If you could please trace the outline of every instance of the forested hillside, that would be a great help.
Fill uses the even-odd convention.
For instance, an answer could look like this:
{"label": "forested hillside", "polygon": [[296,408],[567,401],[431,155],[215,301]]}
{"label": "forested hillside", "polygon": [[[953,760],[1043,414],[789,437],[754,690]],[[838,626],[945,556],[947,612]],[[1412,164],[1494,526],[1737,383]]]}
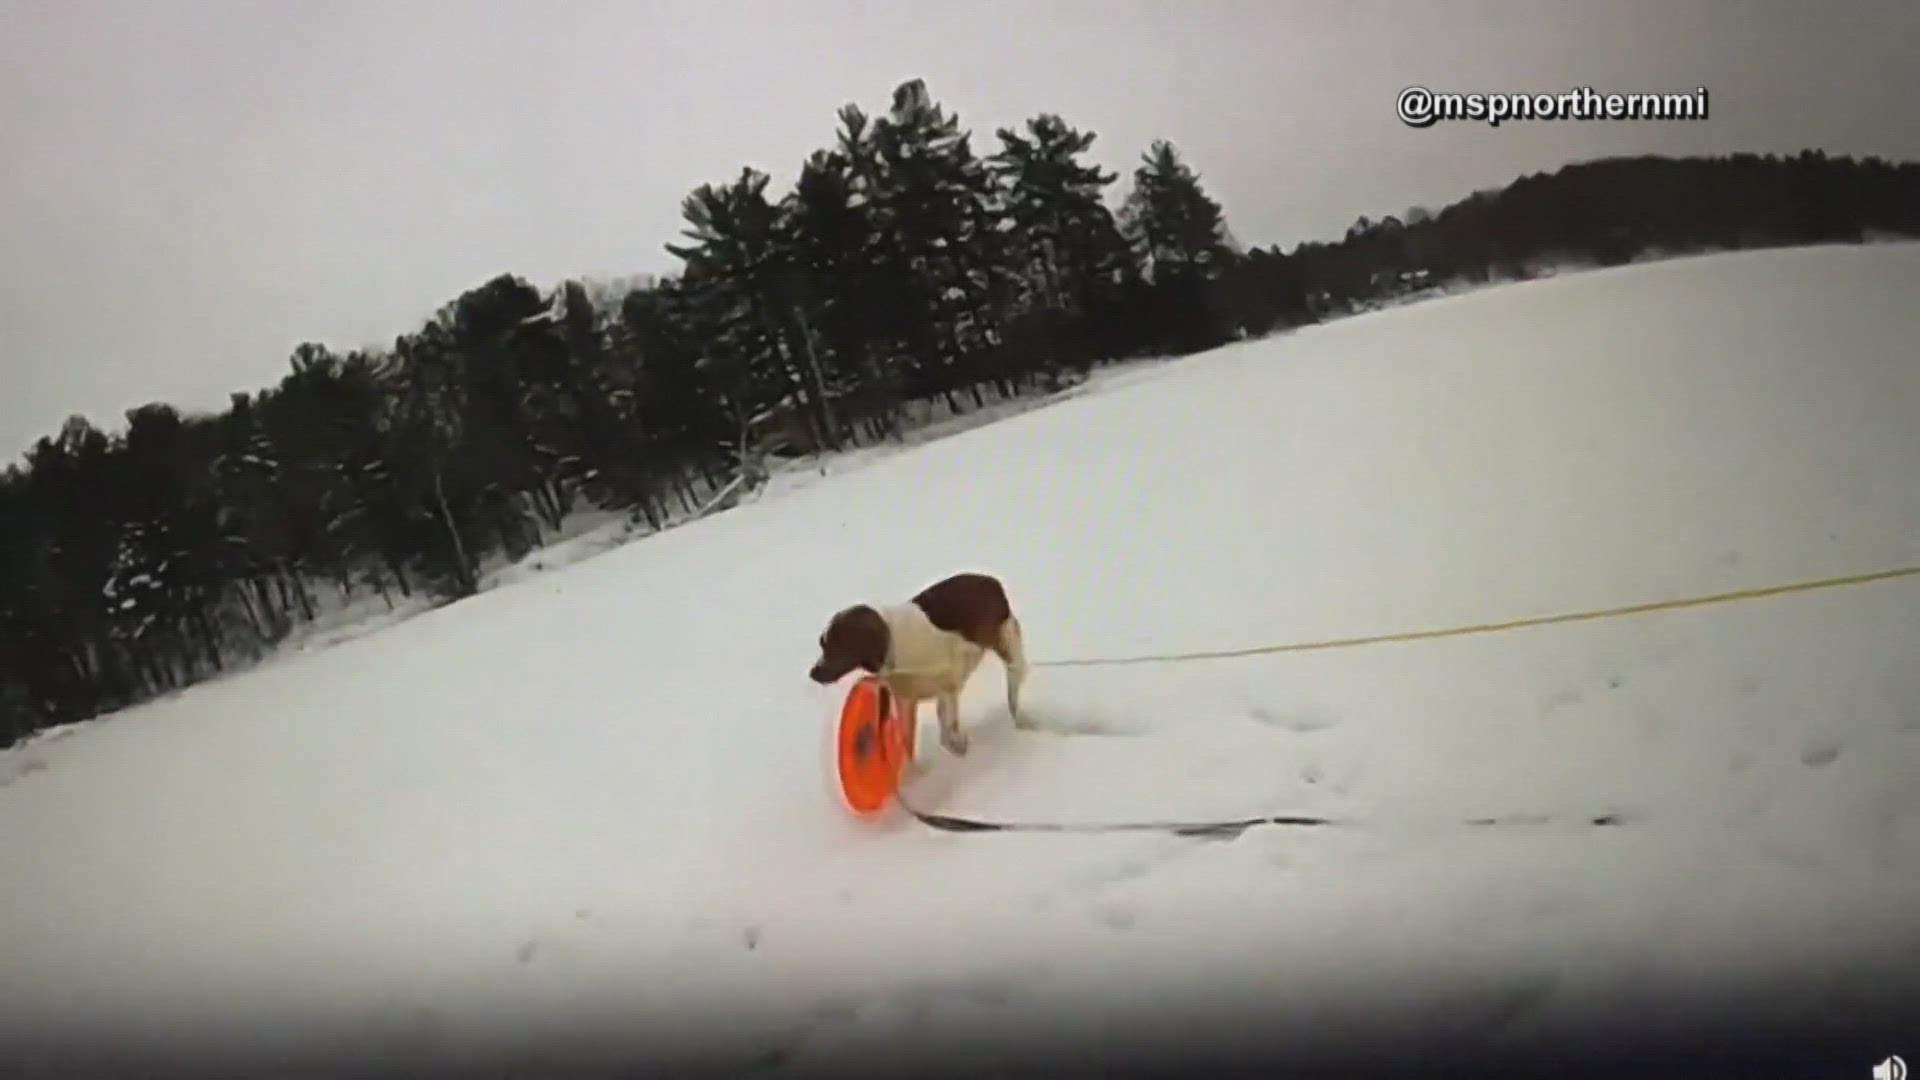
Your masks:
{"label": "forested hillside", "polygon": [[187,415],[158,402],[132,411],[120,432],[71,418],[0,480],[0,743],[138,702],[257,659],[318,613],[351,601],[420,606],[472,594],[490,566],[521,558],[563,533],[582,513],[624,513],[643,531],[664,528],[754,485],[775,456],[852,448],[897,437],[930,408],[950,413],[1067,387],[1102,363],[1189,353],[1450,285],[1520,277],[1552,265],[1609,265],[1649,254],[1920,235],[1920,166],[1804,155],[1703,160],[1625,159],[1571,165],[1441,209],[1357,221],[1340,243],[1243,248],[1195,169],[1169,141],[1147,146],[1129,177],[1087,163],[1095,135],[1048,113],[980,140],[917,81],[900,86],[883,112],[843,107],[831,142],[780,180],[750,168],[687,195],[679,274],[614,290],[571,281],[546,294],[508,273],[478,285],[384,350],[344,352],[302,344],[277,386],[236,394],[218,415]]}

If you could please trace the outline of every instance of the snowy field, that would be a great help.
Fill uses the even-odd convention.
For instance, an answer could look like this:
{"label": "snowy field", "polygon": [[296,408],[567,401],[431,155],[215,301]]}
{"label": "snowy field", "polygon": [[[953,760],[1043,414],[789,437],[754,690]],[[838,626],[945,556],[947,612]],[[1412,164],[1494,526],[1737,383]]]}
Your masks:
{"label": "snowy field", "polygon": [[[1071,399],[772,490],[748,505],[0,756],[0,1056],[204,1037],[267,1052],[408,1055],[423,1063],[587,1058],[596,1050],[679,1047],[770,1074],[832,1064],[864,1047],[1021,1053],[1021,1039],[1163,1049],[1203,1062],[1251,1034],[1333,1052],[1336,1030],[1519,1047],[1604,1021],[1651,1038],[1780,1004],[1782,1031],[1815,1035],[1882,1022],[1920,931],[1920,577],[1716,606],[1470,637],[1226,660],[1080,668],[1049,662],[1309,641],[1538,616],[1920,564],[1920,246],[1743,253],[1575,274],[1385,311],[1132,372]],[[1255,828],[1238,836],[942,834],[905,819],[861,824],[836,807],[824,754],[840,692],[805,680],[823,619],[854,600],[894,601],[955,569],[989,569],[1008,580],[1036,663],[1028,697],[1043,731],[1013,731],[991,659],[965,701],[973,752],[934,760],[914,796],[924,809],[1061,822],[1306,812],[1352,822],[1336,829]]]}

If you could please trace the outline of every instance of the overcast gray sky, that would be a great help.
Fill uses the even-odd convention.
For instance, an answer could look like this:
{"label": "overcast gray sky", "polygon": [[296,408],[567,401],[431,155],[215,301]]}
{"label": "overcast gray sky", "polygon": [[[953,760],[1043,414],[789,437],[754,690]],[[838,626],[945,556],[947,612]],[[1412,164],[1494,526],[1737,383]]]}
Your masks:
{"label": "overcast gray sky", "polygon": [[[118,430],[125,409],[156,399],[198,409],[277,381],[300,340],[345,347],[388,342],[463,290],[505,271],[546,286],[561,278],[669,270],[685,192],[754,164],[785,184],[808,152],[829,142],[843,102],[882,112],[895,84],[919,76],[991,152],[994,129],[1048,110],[1100,135],[1092,156],[1125,176],[1153,138],[1175,140],[1224,207],[1238,239],[1263,245],[1337,236],[1356,217],[1440,205],[1528,172],[1607,153],[1801,149],[1920,159],[1919,3],[1827,2],[1279,0],[933,0],[862,4],[843,0],[179,0],[0,0],[0,461],[78,412]],[[1707,86],[1713,115],[1706,123],[1568,122],[1406,128],[1394,115],[1394,96],[1412,83],[1453,91],[1679,92]]]}

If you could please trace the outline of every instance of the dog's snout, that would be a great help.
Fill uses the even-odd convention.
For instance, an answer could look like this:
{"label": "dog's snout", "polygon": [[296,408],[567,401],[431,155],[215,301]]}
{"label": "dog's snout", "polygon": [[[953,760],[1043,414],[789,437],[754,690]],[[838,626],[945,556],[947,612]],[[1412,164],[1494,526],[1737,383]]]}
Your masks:
{"label": "dog's snout", "polygon": [[818,658],[809,671],[810,679],[822,685],[833,685],[849,673],[855,666],[841,657],[829,654]]}

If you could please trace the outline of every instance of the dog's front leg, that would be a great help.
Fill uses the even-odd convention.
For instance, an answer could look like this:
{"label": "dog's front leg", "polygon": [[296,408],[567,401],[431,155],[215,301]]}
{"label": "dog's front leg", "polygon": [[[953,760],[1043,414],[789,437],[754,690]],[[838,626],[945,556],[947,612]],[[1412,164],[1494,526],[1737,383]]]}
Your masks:
{"label": "dog's front leg", "polygon": [[909,757],[905,766],[905,774],[909,777],[917,777],[923,775],[927,768],[927,762],[923,759],[917,737],[918,731],[919,699],[901,697],[897,708],[900,721],[906,728],[905,734],[911,738],[914,745],[914,751]]}
{"label": "dog's front leg", "polygon": [[955,755],[965,755],[968,749],[968,739],[959,727],[959,698],[957,693],[941,693],[936,700],[942,746]]}

